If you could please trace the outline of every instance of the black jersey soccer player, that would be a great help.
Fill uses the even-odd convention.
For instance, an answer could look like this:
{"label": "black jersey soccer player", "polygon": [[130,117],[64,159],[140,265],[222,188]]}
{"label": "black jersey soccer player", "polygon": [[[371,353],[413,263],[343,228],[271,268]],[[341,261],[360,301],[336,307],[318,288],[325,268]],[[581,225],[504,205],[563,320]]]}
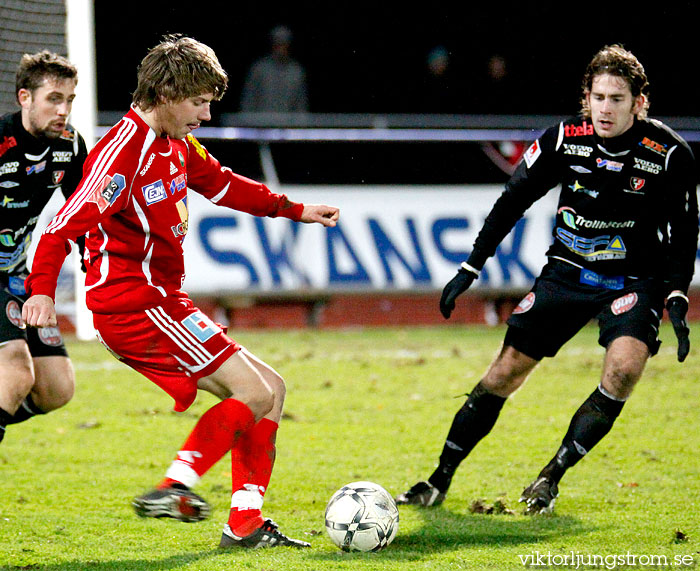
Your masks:
{"label": "black jersey soccer player", "polygon": [[603,47],[591,60],[584,75],[581,115],[550,128],[532,144],[484,223],[469,257],[443,291],[439,309],[449,319],[457,297],[473,283],[486,261],[529,206],[557,185],[561,187],[551,247],[547,250],[547,262],[532,289],[511,314],[502,349],[455,416],[434,474],[397,497],[397,504],[438,505],[443,501],[459,464],[494,425],[508,396],[518,389],[543,357],[551,357],[592,318],[599,322],[599,343],[606,349],[599,384],[574,415],[557,453],[521,495],[527,513],[548,513],[553,507],[561,477],[609,432],[642,373],[647,359],[659,350],[658,328],[665,305],[678,340],[678,361],[683,361],[689,352],[687,291],[693,274],[698,240],[698,218],[694,158],[687,142],[661,122],[647,118],[649,100],[647,74],[635,56],[618,44]]}
{"label": "black jersey soccer player", "polygon": [[54,53],[43,51],[35,54],[24,54],[19,64],[16,77],[16,98],[20,111],[0,116],[0,441],[4,436],[6,426],[61,407],[71,399],[74,391],[74,373],[58,327],[26,329],[21,318],[22,305],[25,299],[24,280],[28,273],[27,254],[34,228],[42,211],[58,188],[66,198],[74,191],[82,176],[82,166],[86,156],[86,146],[80,134],[68,123],[77,84],[77,70],[66,58]]}

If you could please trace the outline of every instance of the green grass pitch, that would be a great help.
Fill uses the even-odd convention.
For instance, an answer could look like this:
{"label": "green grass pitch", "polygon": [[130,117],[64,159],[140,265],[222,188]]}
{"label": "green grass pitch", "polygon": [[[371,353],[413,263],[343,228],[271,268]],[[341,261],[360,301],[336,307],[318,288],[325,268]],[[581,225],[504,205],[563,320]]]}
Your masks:
{"label": "green grass pitch", "polygon": [[[576,408],[597,385],[603,355],[593,327],[586,328],[553,359],[545,360],[506,405],[495,428],[460,468],[444,505],[430,510],[402,506],[399,533],[387,550],[374,554],[345,554],[332,545],[324,531],[323,514],[327,500],[338,487],[353,480],[373,480],[395,494],[431,473],[453,416],[500,346],[504,328],[466,327],[372,329],[335,331],[236,332],[234,337],[284,375],[288,386],[286,413],[279,432],[277,462],[266,498],[265,515],[276,520],[284,532],[311,542],[312,548],[224,552],[216,549],[230,499],[229,466],[225,458],[206,475],[197,489],[214,507],[212,519],[195,524],[137,518],[130,508],[130,499],[156,485],[197,418],[216,400],[203,392],[188,412],[175,414],[170,399],[152,384],[114,359],[98,343],[69,342],[77,377],[76,397],[65,409],[9,428],[0,449],[0,570],[88,571],[233,570],[358,570],[577,568],[690,568],[700,562],[699,392],[700,366],[700,326],[693,327],[691,353],[685,364],[676,363],[673,331],[665,324],[660,333],[664,342],[608,437],[564,477],[553,516],[524,517],[517,497],[556,450]],[[472,513],[477,499],[488,505],[503,505],[516,513]]]}

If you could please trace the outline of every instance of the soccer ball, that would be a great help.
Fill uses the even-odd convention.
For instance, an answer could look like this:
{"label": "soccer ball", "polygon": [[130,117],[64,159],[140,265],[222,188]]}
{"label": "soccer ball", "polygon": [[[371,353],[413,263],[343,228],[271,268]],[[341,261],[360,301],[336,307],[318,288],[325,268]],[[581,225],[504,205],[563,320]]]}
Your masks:
{"label": "soccer ball", "polygon": [[356,481],[348,484],[339,489],[329,500],[325,513],[325,526],[331,541],[343,551],[379,551],[388,545],[395,537],[399,524],[399,512],[391,495],[380,485],[365,481]]}

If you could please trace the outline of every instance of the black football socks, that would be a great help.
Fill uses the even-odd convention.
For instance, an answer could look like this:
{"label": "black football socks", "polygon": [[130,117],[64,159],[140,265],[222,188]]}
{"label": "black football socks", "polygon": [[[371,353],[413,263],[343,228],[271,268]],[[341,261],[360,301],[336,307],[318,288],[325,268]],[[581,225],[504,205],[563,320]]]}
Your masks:
{"label": "black football socks", "polygon": [[430,477],[428,481],[441,492],[446,492],[450,485],[453,476],[460,463],[464,460],[478,442],[488,434],[493,427],[505,402],[506,398],[489,393],[479,381],[469,395],[465,403],[455,416],[444,445],[439,461],[439,465]]}
{"label": "black football socks", "polygon": [[624,406],[625,401],[615,399],[612,395],[606,394],[599,387],[590,395],[573,416],[567,432],[557,453],[541,472],[539,477],[544,477],[558,484],[566,471],[573,466],[597,444],[611,429],[616,419]]}
{"label": "black football socks", "polygon": [[34,402],[30,394],[28,394],[16,412],[6,424],[14,424],[22,422],[37,415],[41,415],[45,414]]}

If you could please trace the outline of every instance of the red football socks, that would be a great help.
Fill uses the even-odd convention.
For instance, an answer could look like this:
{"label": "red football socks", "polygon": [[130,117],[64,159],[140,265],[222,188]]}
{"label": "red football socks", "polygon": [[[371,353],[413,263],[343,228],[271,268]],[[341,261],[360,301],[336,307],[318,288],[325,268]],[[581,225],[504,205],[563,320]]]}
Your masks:
{"label": "red football socks", "polygon": [[261,527],[264,521],[261,514],[264,495],[269,483],[274,463],[276,450],[275,443],[278,424],[271,420],[263,418],[239,440],[231,452],[232,464],[232,498],[231,509],[228,523],[233,533],[240,537],[244,537]]}
{"label": "red football socks", "polygon": [[249,407],[240,401],[230,398],[226,398],[203,414],[181,448],[166,474],[165,478],[157,487],[165,487],[174,483],[180,483],[190,488],[197,484],[201,476],[205,473],[232,448],[242,435],[256,426],[254,416]]}

